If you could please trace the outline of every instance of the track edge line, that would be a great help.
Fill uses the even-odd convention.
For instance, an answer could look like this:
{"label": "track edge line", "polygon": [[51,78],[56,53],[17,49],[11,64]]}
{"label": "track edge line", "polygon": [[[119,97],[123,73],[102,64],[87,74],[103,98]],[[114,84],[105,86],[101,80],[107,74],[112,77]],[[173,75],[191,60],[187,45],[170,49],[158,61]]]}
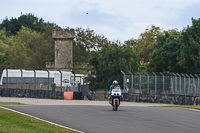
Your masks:
{"label": "track edge line", "polygon": [[15,112],[20,114],[34,118],[40,120],[44,122],[46,122],[53,125],[68,129],[74,131],[81,133],[86,133],[72,128],[68,127],[58,124],[45,120],[38,117],[33,116],[25,113],[22,113],[22,112],[11,109],[1,106],[0,107],[0,108]]}

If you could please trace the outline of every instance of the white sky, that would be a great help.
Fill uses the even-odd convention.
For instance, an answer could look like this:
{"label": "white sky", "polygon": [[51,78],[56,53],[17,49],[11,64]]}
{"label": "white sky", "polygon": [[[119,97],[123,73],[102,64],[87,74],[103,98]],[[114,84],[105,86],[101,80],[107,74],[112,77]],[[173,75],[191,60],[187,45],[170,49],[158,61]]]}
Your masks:
{"label": "white sky", "polygon": [[106,37],[111,41],[115,41],[118,40],[122,42],[132,38],[137,39],[141,33],[145,32],[145,30],[148,26],[153,25],[160,27],[164,30],[175,29],[181,30],[188,25],[191,25],[191,18],[197,19],[200,18],[200,0],[0,0],[0,24],[7,16],[9,20],[11,17],[18,18],[21,14],[25,14],[32,13],[36,16],[45,20],[45,22],[49,21],[50,23],[54,23],[61,27],[69,27],[73,28],[80,27],[93,29],[96,34],[104,35]]}

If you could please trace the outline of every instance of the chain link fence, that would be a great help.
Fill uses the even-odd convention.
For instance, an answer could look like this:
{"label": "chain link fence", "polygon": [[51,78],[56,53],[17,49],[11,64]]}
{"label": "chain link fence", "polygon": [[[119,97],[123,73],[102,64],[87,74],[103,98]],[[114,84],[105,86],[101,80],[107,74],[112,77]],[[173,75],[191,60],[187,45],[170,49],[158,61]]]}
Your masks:
{"label": "chain link fence", "polygon": [[166,75],[165,75],[161,73],[153,73],[155,72],[149,73],[140,73],[138,72],[133,74],[130,72],[129,74],[125,74],[123,80],[123,86],[125,86],[124,91],[124,92],[129,93],[148,94],[155,94],[153,95],[160,94],[174,94],[179,95],[196,96],[200,96],[200,80],[198,75],[197,74],[191,75],[193,74],[183,74],[173,73]]}

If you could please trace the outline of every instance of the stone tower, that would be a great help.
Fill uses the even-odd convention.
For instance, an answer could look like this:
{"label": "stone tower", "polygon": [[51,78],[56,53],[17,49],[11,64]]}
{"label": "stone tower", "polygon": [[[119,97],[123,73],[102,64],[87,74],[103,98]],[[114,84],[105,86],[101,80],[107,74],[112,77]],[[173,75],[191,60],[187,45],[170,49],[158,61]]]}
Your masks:
{"label": "stone tower", "polygon": [[55,43],[55,61],[54,63],[48,62],[46,64],[46,68],[50,70],[58,70],[67,71],[71,71],[71,70],[73,66],[73,53],[72,55],[73,49],[73,40],[75,37],[74,30],[72,29],[62,29],[60,30],[53,30],[52,37],[54,39]]}

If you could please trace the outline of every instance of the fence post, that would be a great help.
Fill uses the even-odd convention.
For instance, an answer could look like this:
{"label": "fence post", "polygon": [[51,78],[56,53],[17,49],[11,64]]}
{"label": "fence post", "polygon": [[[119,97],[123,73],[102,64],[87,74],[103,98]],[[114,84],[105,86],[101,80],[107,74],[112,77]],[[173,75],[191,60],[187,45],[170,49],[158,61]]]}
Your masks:
{"label": "fence post", "polygon": [[171,73],[175,76],[175,83],[174,81],[175,85],[174,84],[175,87],[175,95],[177,92],[177,77],[175,73]]}
{"label": "fence post", "polygon": [[138,72],[137,72],[140,77],[139,80],[139,92],[141,95],[141,74]]}
{"label": "fence post", "polygon": [[8,89],[8,69],[6,68],[5,67],[6,71],[6,89]]}
{"label": "fence post", "polygon": [[198,86],[197,84],[198,88],[197,86],[198,92],[197,90],[197,95],[200,96],[199,91],[199,76],[198,78],[197,74],[194,75],[197,77],[198,81]]}
{"label": "fence post", "polygon": [[144,73],[147,75],[147,94],[149,94],[149,76],[147,72]]}
{"label": "fence post", "polygon": [[33,68],[34,76],[34,91],[36,88],[36,72]]}
{"label": "fence post", "polygon": [[163,77],[163,94],[165,94],[165,89],[164,87],[165,83],[164,85],[165,81],[164,83],[165,77],[162,73],[161,71],[160,73]]}
{"label": "fence post", "polygon": [[193,79],[193,90],[192,88],[193,95],[194,97],[195,85],[194,77],[191,73],[190,75]]}
{"label": "fence post", "polygon": [[187,78],[188,76],[189,82],[189,96],[190,94],[190,84],[191,80],[190,82],[190,76],[186,74],[185,74]]}
{"label": "fence post", "polygon": [[184,74],[182,72],[181,74],[184,78],[184,95],[186,95],[186,93],[185,90],[186,92],[185,85],[186,87],[185,80],[186,78]]}
{"label": "fence post", "polygon": [[21,84],[20,82],[21,88],[22,90],[22,83],[23,73],[22,69],[20,69],[21,73],[21,82],[20,80]]}
{"label": "fence post", "polygon": [[151,72],[154,74],[155,78],[155,96],[156,98],[157,90],[157,74],[156,76],[155,72]]}
{"label": "fence post", "polygon": [[181,95],[181,76],[177,73],[176,73],[179,77],[180,78],[179,81],[180,86],[179,87],[179,95]]}
{"label": "fence post", "polygon": [[125,74],[122,70],[121,72],[123,75],[123,89],[125,93],[125,89],[126,79]]}
{"label": "fence post", "polygon": [[60,87],[62,93],[62,73],[59,69],[60,75],[61,73],[60,78]]}
{"label": "fence post", "polygon": [[73,83],[74,86],[75,84],[75,78],[76,78],[75,74],[76,74],[74,70],[71,71],[74,76]]}
{"label": "fence post", "polygon": [[48,74],[48,92],[49,90],[49,72],[46,68],[46,70]]}
{"label": "fence post", "polygon": [[131,90],[133,93],[133,75],[129,70],[129,72],[131,75]]}

